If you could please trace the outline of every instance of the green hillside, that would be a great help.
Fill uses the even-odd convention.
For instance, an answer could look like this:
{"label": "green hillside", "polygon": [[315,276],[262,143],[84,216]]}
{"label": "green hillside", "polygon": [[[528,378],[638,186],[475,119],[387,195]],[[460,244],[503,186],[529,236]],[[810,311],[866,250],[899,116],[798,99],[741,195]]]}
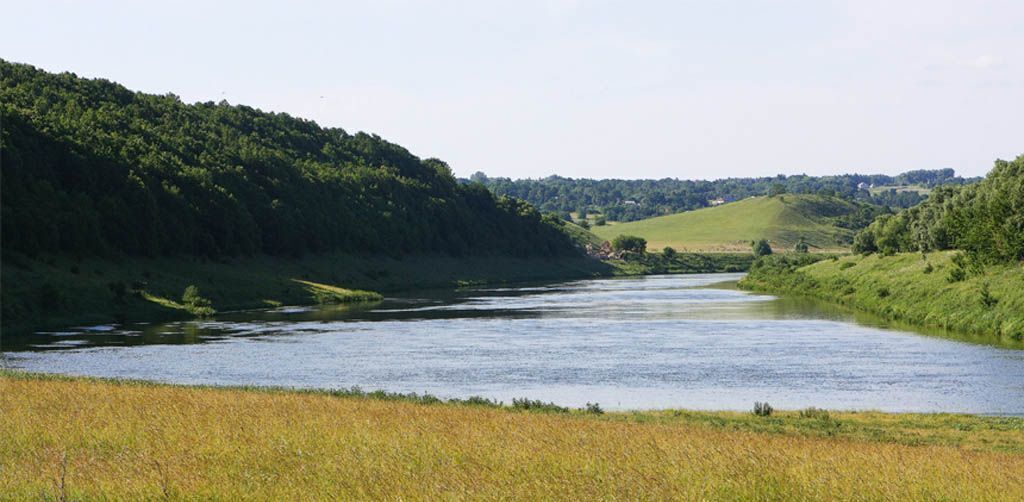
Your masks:
{"label": "green hillside", "polygon": [[750,249],[750,240],[767,239],[776,250],[791,249],[803,238],[813,249],[824,250],[842,249],[849,246],[861,220],[869,221],[879,210],[875,207],[834,197],[800,194],[787,194],[773,197],[753,197],[724,205],[626,223],[612,224],[592,228],[593,233],[604,239],[611,239],[620,234],[636,235],[647,239],[649,248],[673,247],[677,250],[704,251],[745,251]]}

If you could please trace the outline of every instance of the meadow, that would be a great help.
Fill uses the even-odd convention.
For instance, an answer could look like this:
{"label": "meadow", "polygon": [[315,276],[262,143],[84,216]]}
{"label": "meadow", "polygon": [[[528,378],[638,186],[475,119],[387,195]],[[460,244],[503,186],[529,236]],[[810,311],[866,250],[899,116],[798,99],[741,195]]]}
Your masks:
{"label": "meadow", "polygon": [[957,250],[926,253],[902,253],[889,256],[878,253],[866,256],[851,255],[818,261],[812,264],[801,263],[797,257],[770,257],[753,266],[749,275],[740,281],[740,287],[761,291],[808,296],[843,305],[887,319],[926,328],[932,328],[969,339],[972,334],[978,341],[1017,348],[1024,347],[1024,269],[1020,264],[994,264],[965,271],[955,261]]}
{"label": "meadow", "polygon": [[[840,250],[846,247],[842,242],[851,242],[854,231],[836,226],[816,215],[818,196],[789,194],[775,197],[754,197],[718,206],[625,223],[619,223],[592,227],[592,232],[603,239],[610,240],[619,235],[635,235],[647,239],[649,249],[659,249],[668,246],[678,251],[723,252],[749,252],[753,240],[768,239],[776,250],[790,250],[802,239],[818,251]],[[847,202],[838,202],[843,210],[853,210],[854,206]]]}
{"label": "meadow", "polygon": [[344,499],[578,499],[582,498],[780,500],[1020,500],[1024,494],[1024,419],[954,415],[900,415],[803,410],[756,417],[751,414],[673,411],[614,413],[532,411],[470,402],[453,404],[352,395],[265,389],[200,388],[0,372],[0,499],[302,499],[321,498]]}

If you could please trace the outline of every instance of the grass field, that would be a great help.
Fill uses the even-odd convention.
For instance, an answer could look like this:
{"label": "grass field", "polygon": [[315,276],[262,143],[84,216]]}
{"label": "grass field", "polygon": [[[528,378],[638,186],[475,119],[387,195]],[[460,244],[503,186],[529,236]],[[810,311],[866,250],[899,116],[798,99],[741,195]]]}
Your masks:
{"label": "grass field", "polygon": [[[787,266],[785,257],[770,257],[762,266],[756,265],[740,283],[741,287],[763,291],[805,295],[845,305],[895,321],[967,335],[976,335],[977,341],[1024,349],[1024,265],[1012,264],[987,266],[981,273],[968,274],[963,280],[950,282],[949,277],[955,266],[952,260],[955,252],[934,252],[924,255],[915,253],[890,256],[875,254],[868,256],[852,255],[799,267]],[[983,291],[987,289],[990,300],[986,302]]]}
{"label": "grass field", "polygon": [[838,241],[849,242],[854,232],[830,224],[814,213],[823,209],[833,215],[836,211],[853,210],[853,204],[844,201],[812,195],[787,195],[772,197],[755,197],[718,206],[631,222],[611,224],[592,228],[593,233],[604,239],[610,240],[621,234],[636,235],[647,239],[649,248],[657,249],[669,246],[681,251],[724,252],[750,251],[752,240],[767,239],[776,250],[790,250],[802,238],[819,251],[839,250],[846,247]]}
{"label": "grass field", "polygon": [[802,418],[795,411],[764,418],[740,413],[701,413],[677,411],[614,414],[542,413],[470,405],[426,404],[288,391],[198,388],[48,377],[0,372],[0,499],[290,499],[579,499],[583,498],[777,500],[1020,500],[1024,495],[1024,430],[1023,419],[950,415],[890,415],[878,413],[818,413]]}
{"label": "grass field", "polygon": [[581,278],[615,273],[614,267],[584,258],[548,259],[519,259],[504,257],[459,258],[422,256],[398,259],[331,254],[289,259],[259,256],[216,261],[196,258],[126,258],[118,261],[64,256],[33,258],[5,255],[2,267],[2,325],[4,333],[131,320],[157,321],[191,316],[179,304],[186,286],[196,285],[218,311],[301,304],[328,303],[351,300],[373,300],[378,295],[365,291],[384,292],[430,288],[449,288],[475,284]]}

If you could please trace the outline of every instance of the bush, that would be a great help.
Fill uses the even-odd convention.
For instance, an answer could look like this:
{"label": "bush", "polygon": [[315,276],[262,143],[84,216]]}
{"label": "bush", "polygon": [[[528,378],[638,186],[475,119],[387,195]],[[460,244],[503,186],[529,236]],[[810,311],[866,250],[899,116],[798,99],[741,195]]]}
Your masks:
{"label": "bush", "polygon": [[642,237],[627,235],[619,235],[612,240],[612,248],[616,251],[632,253],[643,254],[646,250],[647,241]]}
{"label": "bush", "polygon": [[569,409],[565,407],[559,406],[553,403],[545,403],[539,400],[531,400],[527,398],[514,398],[512,402],[512,408],[521,410],[532,411],[552,412],[559,413],[568,413]]}
{"label": "bush", "polygon": [[677,253],[675,249],[671,247],[667,246],[662,250],[662,254],[664,258],[669,259],[674,259],[677,255]]}
{"label": "bush", "polygon": [[212,306],[212,301],[201,296],[199,289],[194,285],[190,285],[186,287],[182,297],[182,301],[187,311],[198,317],[204,317],[213,315],[217,312]]}
{"label": "bush", "polygon": [[753,413],[756,416],[766,417],[771,416],[774,410],[771,405],[766,402],[755,402],[754,406]]}
{"label": "bush", "polygon": [[809,407],[799,412],[799,417],[806,419],[817,419],[826,420],[830,418],[829,412],[827,410],[819,409],[815,407]]}
{"label": "bush", "polygon": [[927,263],[925,267],[923,272],[926,274],[929,274],[933,272],[934,268],[932,264],[931,263]]}
{"label": "bush", "polygon": [[980,301],[983,306],[987,308],[992,308],[998,303],[998,299],[997,299],[990,293],[988,281],[982,284],[980,291]]}
{"label": "bush", "polygon": [[600,415],[604,413],[604,411],[598,403],[591,403],[587,402],[586,405],[586,412],[588,413]]}
{"label": "bush", "polygon": [[597,226],[603,226],[607,224],[607,219],[603,216],[596,218],[594,225]]}
{"label": "bush", "polygon": [[752,243],[753,252],[756,257],[768,256],[772,254],[772,249],[770,245],[767,240],[762,239]]}
{"label": "bush", "polygon": [[801,239],[801,241],[797,243],[795,247],[794,246],[794,251],[798,253],[808,253],[809,251],[809,247],[808,243]]}
{"label": "bush", "polygon": [[881,287],[877,289],[877,295],[881,298],[885,298],[891,295],[891,292],[888,287]]}
{"label": "bush", "polygon": [[841,264],[840,263],[839,268],[841,270],[846,270],[855,266],[856,264],[853,262],[845,262]]}

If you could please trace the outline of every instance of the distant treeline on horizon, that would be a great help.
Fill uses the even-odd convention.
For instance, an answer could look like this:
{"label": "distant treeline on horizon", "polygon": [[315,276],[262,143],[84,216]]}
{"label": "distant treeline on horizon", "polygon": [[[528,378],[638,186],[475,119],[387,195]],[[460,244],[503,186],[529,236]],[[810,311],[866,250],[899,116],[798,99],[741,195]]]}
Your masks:
{"label": "distant treeline on horizon", "polygon": [[591,212],[599,211],[610,221],[631,221],[705,207],[716,203],[775,193],[818,193],[871,203],[895,209],[911,207],[925,200],[928,196],[913,190],[903,192],[895,187],[910,186],[928,189],[940,186],[970,184],[982,178],[961,178],[950,168],[931,170],[912,170],[896,176],[851,174],[829,176],[779,175],[772,177],[719,179],[714,181],[669,179],[577,179],[555,176],[538,179],[513,179],[505,177],[488,177],[484,172],[477,172],[468,179],[460,179],[465,183],[480,182],[497,194],[520,198],[536,206],[542,211],[560,213],[584,210]]}

